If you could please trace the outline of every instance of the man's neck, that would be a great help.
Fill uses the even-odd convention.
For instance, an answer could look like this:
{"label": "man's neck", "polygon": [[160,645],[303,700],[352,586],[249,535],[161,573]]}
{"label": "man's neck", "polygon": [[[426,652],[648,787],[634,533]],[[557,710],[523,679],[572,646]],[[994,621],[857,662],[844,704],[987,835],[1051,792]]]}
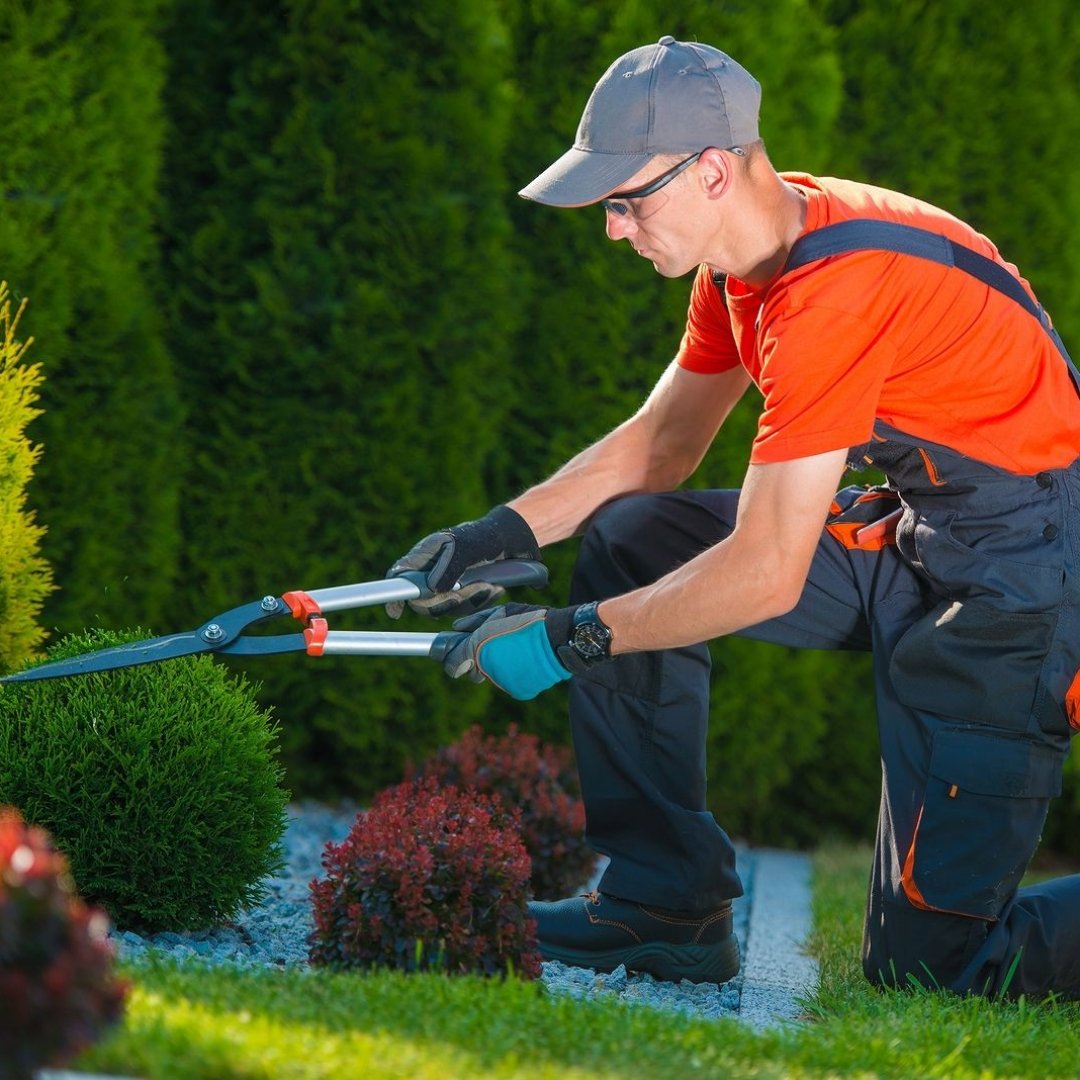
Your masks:
{"label": "man's neck", "polygon": [[[752,218],[748,216],[747,263],[743,272],[734,272],[734,276],[755,291],[764,291],[782,271],[792,247],[805,228],[807,209],[806,197],[800,188],[784,181],[776,174],[772,173],[776,183],[767,183],[767,189],[753,202]],[[715,267],[723,272],[725,268]]]}

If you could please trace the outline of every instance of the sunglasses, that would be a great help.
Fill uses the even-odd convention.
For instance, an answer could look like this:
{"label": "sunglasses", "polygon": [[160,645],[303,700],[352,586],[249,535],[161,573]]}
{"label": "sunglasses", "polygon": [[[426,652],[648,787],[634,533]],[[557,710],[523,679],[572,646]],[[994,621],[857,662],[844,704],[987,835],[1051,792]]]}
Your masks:
{"label": "sunglasses", "polygon": [[659,191],[677,176],[696,162],[704,151],[697,152],[680,162],[645,186],[630,191],[614,193],[610,197],[600,201],[600,205],[607,211],[624,216],[629,213],[631,208],[625,204],[625,200],[635,200],[644,198]]}
{"label": "sunglasses", "polygon": [[[622,216],[629,214],[632,208],[624,203],[628,200],[640,200],[660,190],[677,176],[696,162],[705,151],[701,150],[683,160],[643,187],[629,191],[613,193],[610,197],[599,201],[604,210]],[[733,147],[730,151],[744,157],[746,152],[740,147]]]}

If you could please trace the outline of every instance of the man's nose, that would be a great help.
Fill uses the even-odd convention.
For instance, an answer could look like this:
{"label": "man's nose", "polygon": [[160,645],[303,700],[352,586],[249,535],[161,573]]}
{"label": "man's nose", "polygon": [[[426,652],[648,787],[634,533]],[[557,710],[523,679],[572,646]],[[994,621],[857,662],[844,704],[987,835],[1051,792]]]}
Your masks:
{"label": "man's nose", "polygon": [[637,229],[636,223],[630,214],[621,214],[605,209],[606,229],[607,236],[614,241],[631,236]]}

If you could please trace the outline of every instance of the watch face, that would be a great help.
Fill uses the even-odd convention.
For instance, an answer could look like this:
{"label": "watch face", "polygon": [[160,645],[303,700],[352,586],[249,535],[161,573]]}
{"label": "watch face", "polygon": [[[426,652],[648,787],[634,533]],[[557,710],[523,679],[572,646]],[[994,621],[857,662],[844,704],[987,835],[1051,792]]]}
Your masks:
{"label": "watch face", "polygon": [[594,623],[586,623],[575,628],[572,641],[573,647],[584,657],[591,658],[606,655],[609,644],[610,633],[605,628]]}

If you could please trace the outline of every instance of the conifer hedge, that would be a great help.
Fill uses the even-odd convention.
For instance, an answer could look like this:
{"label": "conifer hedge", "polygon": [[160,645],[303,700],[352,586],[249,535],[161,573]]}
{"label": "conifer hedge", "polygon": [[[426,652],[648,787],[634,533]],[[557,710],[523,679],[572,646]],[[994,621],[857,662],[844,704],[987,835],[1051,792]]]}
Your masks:
{"label": "conifer hedge", "polygon": [[844,74],[843,102],[830,167],[847,176],[906,191],[946,208],[988,235],[1030,281],[1076,354],[1080,354],[1080,190],[1074,178],[1080,131],[1080,85],[1077,80],[1080,27],[1070,0],[1047,0],[1034,11],[1009,4],[994,9],[992,18],[978,0],[955,0],[947,5],[918,5],[899,0],[885,0],[868,6],[847,0],[820,0],[821,9],[836,27],[836,43]]}
{"label": "conifer hedge", "polygon": [[162,345],[159,314],[153,294],[156,258],[157,175],[163,131],[160,103],[164,56],[155,31],[156,0],[43,0],[39,3],[0,5],[0,67],[4,81],[4,118],[0,128],[0,271],[15,298],[34,296],[22,326],[37,342],[35,355],[46,376],[42,394],[43,413],[32,432],[44,448],[31,491],[32,502],[47,530],[43,551],[55,570],[57,589],[46,607],[46,625],[74,628],[99,620],[106,625],[158,624],[168,612],[180,539],[176,521],[179,412],[171,363]]}
{"label": "conifer hedge", "polygon": [[[437,0],[418,6],[375,0],[280,0],[231,6],[199,0],[48,0],[0,8],[0,62],[9,96],[0,135],[0,274],[34,300],[26,325],[49,380],[34,437],[45,445],[32,494],[60,590],[45,609],[45,626],[73,632],[96,622],[177,630],[264,594],[375,578],[419,536],[515,496],[638,407],[679,344],[689,282],[661,280],[626,246],[607,242],[598,210],[559,211],[522,202],[515,192],[568,146],[592,84],[618,53],[668,34],[715,43],[745,63],[764,83],[762,130],[776,167],[854,176],[928,198],[972,220],[1025,270],[1074,348],[1080,352],[1080,191],[1068,170],[1077,140],[1077,30],[1066,0],[988,18],[971,0],[937,6],[828,0],[774,0],[769,5],[673,0],[661,10],[647,0]],[[812,839],[826,825],[866,831],[875,813],[878,783],[869,670],[866,660],[725,640],[715,644],[711,800],[730,830],[774,842]],[[521,706],[483,687],[455,685],[424,660],[284,657],[247,664],[279,718],[290,787],[299,794],[367,796],[478,720],[492,732],[514,720],[551,742],[566,742],[565,696],[557,690]],[[734,486],[742,479],[758,405],[752,390],[691,483]],[[551,550],[552,587],[520,599],[563,603],[576,545]],[[334,615],[334,626],[387,627],[378,612]],[[431,631],[432,623],[406,613],[403,628]]]}
{"label": "conifer hedge", "polygon": [[[170,238],[171,348],[186,360],[183,383],[194,453],[184,515],[190,619],[262,594],[377,578],[422,533],[487,509],[483,464],[504,434],[501,412],[512,356],[511,264],[506,245],[506,185],[501,166],[509,118],[506,91],[507,42],[493,5],[426,4],[422,19],[408,5],[326,2],[271,5],[255,14],[208,3],[177,6],[166,36],[174,62],[165,100],[175,127],[165,169]],[[439,667],[421,660],[279,660],[254,666],[279,716],[291,783],[313,790],[373,790],[399,775],[406,750],[425,753],[457,734],[477,713],[483,700],[447,687]],[[200,122],[211,111],[221,121],[210,128]]]}

